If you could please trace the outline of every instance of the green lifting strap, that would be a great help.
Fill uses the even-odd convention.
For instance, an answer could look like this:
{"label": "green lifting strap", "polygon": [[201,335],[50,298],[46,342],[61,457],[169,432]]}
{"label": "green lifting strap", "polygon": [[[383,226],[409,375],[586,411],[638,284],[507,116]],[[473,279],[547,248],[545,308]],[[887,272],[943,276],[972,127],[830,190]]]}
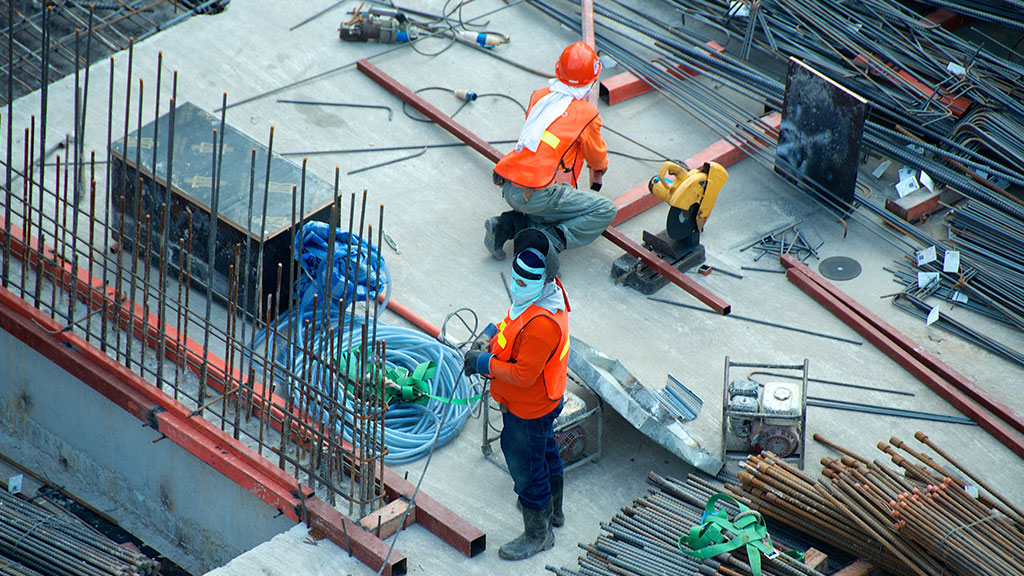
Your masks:
{"label": "green lifting strap", "polygon": [[[385,386],[384,393],[386,402],[390,404],[394,402],[413,403],[425,403],[430,399],[455,405],[467,405],[480,399],[483,395],[478,395],[468,398],[457,398],[449,400],[449,398],[430,394],[429,380],[435,377],[437,370],[437,365],[432,361],[427,361],[419,364],[410,374],[408,369],[402,366],[390,367],[385,368]],[[339,366],[348,365],[348,375],[351,380],[358,380],[359,350],[357,346],[339,358]],[[352,386],[348,386],[350,392],[354,393]]]}
{"label": "green lifting strap", "polygon": [[[747,507],[727,494],[717,493],[708,499],[701,521],[701,525],[692,527],[688,534],[679,538],[678,545],[681,552],[701,560],[713,557],[745,546],[749,563],[753,576],[761,576],[761,562],[760,557],[763,553],[768,559],[773,559],[779,555],[772,543],[763,519],[760,513]],[[715,509],[715,505],[720,499],[735,503],[741,511],[730,521],[725,511]],[[733,535],[729,541],[725,539],[722,531],[727,531]],[[684,542],[690,549],[683,548]]]}

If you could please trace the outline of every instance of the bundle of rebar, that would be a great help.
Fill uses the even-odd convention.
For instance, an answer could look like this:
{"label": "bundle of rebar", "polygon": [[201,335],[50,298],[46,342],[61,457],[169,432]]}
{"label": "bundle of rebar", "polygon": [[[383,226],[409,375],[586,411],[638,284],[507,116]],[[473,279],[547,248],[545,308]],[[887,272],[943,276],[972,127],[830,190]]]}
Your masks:
{"label": "bundle of rebar", "polygon": [[[0,85],[13,84],[13,99],[40,88],[40,77],[45,69],[49,80],[55,80],[74,72],[77,67],[85,66],[127,47],[132,38],[137,42],[159,31],[164,30],[194,14],[206,12],[216,5],[229,3],[223,0],[119,0],[115,2],[69,1],[22,2],[7,0],[0,2],[0,45],[11,48],[9,58],[0,69]],[[0,103],[6,103],[9,95],[4,93],[0,95]]]}
{"label": "bundle of rebar", "polygon": [[816,246],[809,243],[807,235],[797,228],[797,222],[793,224],[764,236],[755,243],[742,247],[741,252],[752,248],[758,254],[754,257],[754,261],[758,261],[765,256],[770,254],[777,256],[784,254],[792,254],[802,261],[806,261],[811,256],[818,258],[817,250],[825,243],[820,243]]}
{"label": "bundle of rebar", "polygon": [[[1024,9],[1024,3],[1019,0],[972,0],[968,1],[946,0],[920,0],[921,3],[948,10],[951,12],[972,18],[997,23],[1010,28],[1024,30],[1024,23],[1021,19],[1021,14]],[[1010,47],[1011,50],[1016,47]]]}
{"label": "bundle of rebar", "polygon": [[[119,545],[68,514],[53,513],[0,489],[0,574],[20,575],[41,573],[50,576],[148,576],[157,574],[159,564],[146,556]],[[3,557],[10,559],[12,563],[5,563]]]}
{"label": "bundle of rebar", "polygon": [[[713,496],[724,492],[721,484],[691,474],[683,481],[649,472],[648,481],[653,487],[646,496],[636,499],[631,506],[624,507],[610,522],[600,524],[605,533],[592,543],[579,545],[587,554],[579,558],[578,571],[547,566],[548,570],[560,576],[601,576],[612,575],[661,576],[668,574],[684,576],[697,575],[747,576],[753,574],[746,554],[738,550],[701,561],[682,552],[679,541],[694,526],[700,526],[706,502]],[[818,572],[786,555],[780,555],[775,558],[763,558],[761,573],[767,576],[820,576]],[[740,512],[735,505],[726,501],[720,501],[723,510],[732,518]]]}
{"label": "bundle of rebar", "polygon": [[[1024,329],[1024,248],[1024,229],[1019,221],[985,204],[973,201],[966,201],[952,207],[946,218],[949,228],[949,249],[959,252],[959,266],[946,270],[946,253],[937,251],[935,259],[919,263],[911,258],[906,262],[898,262],[891,270],[895,280],[905,287],[893,300],[894,305],[921,318],[927,318],[933,307],[925,300],[931,296],[949,302],[954,307],[968,309],[1019,329]],[[1020,365],[1024,365],[1024,354],[955,319],[944,309],[932,323],[943,329]]]}
{"label": "bundle of rebar", "polygon": [[968,201],[953,207],[947,220],[951,236],[950,242],[955,249],[961,252],[961,258],[966,257],[978,274],[972,285],[986,287],[989,294],[999,295],[998,301],[1019,326],[1024,327],[1024,229],[1019,221],[981,203]]}
{"label": "bundle of rebar", "polygon": [[[973,54],[972,69],[988,71],[976,80],[966,81],[967,89],[987,106],[1005,108],[1017,116],[1024,114],[1024,104],[1015,88],[1021,67],[919,22],[915,15],[886,0],[869,0],[842,4],[841,10],[835,3],[795,4],[797,23],[782,22],[772,29],[776,12],[764,11],[775,46],[765,48],[783,59],[792,55],[816,64],[833,79],[872,100],[864,129],[863,146],[926,172],[937,182],[951,186],[969,197],[977,198],[1019,218],[1024,218],[1024,206],[975,181],[979,170],[991,178],[1003,178],[1012,184],[1024,185],[1024,177],[1018,166],[1001,164],[951,140],[950,104],[942,98],[950,90],[934,83],[922,72],[912,71],[913,81],[903,80],[885,62],[892,60],[901,71],[908,61],[921,65],[931,75],[942,74],[949,62],[964,62]],[[676,69],[696,70],[705,77],[778,111],[782,108],[784,81],[736,56],[704,47],[707,37],[652,14],[642,13],[617,0],[594,5],[595,39],[600,49],[714,130],[769,165],[774,165],[774,148],[763,143],[774,138],[774,131],[756,123],[756,118],[727,91],[708,90],[706,84],[670,72]],[[671,7],[719,28],[730,6],[720,2],[692,2],[685,6],[666,0]],[[875,71],[875,78],[863,70],[857,60],[856,30],[863,30],[866,37],[878,36],[879,40],[871,46],[887,57],[863,54]],[[579,27],[579,18],[570,9],[560,9],[553,0],[529,0],[531,4],[566,26]],[[801,24],[799,16],[807,12],[820,13],[818,33],[801,36],[810,24]],[[792,27],[793,53],[784,52],[780,41]],[[829,60],[810,58],[810,49],[822,50],[821,45],[833,47],[827,53]],[[918,45],[938,45],[939,55],[920,51]],[[852,82],[861,77],[869,77],[864,87]],[[895,87],[885,86],[886,79],[898,83]],[[895,53],[897,42],[906,52]]]}
{"label": "bundle of rebar", "polygon": [[832,443],[817,434],[813,438],[844,454],[841,458],[823,457],[823,478],[814,479],[769,452],[749,457],[738,476],[742,485],[725,485],[745,505],[803,532],[819,537],[850,553],[864,558],[892,574],[926,576],[941,574],[969,576],[1024,575],[1024,517],[1013,504],[961,465],[920,431],[914,436],[951,464],[958,473],[952,473],[924,452],[916,451],[897,437],[877,444],[897,468],[893,469],[880,460],[869,460]]}

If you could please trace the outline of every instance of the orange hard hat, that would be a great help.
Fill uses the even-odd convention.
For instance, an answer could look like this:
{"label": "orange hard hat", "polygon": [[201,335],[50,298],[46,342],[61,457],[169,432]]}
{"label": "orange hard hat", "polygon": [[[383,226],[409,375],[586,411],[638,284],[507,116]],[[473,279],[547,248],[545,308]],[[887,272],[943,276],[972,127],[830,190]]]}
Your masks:
{"label": "orange hard hat", "polygon": [[582,41],[578,41],[568,46],[564,50],[556,63],[555,70],[557,79],[567,85],[575,87],[587,86],[595,81],[601,70],[601,62],[594,49]]}

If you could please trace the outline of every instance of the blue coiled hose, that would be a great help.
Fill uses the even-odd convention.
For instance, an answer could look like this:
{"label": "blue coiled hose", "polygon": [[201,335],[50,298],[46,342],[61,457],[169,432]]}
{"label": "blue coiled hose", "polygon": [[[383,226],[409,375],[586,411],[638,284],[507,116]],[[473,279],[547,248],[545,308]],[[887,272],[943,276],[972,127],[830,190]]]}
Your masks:
{"label": "blue coiled hose", "polygon": [[[293,344],[280,335],[274,365],[289,367],[291,372],[327,396],[332,386],[321,370],[306,375],[306,358],[302,350],[308,347],[321,357],[338,359],[360,344],[364,319],[362,314],[346,315],[343,320],[341,345],[327,337],[324,330],[314,330],[313,341],[306,343],[303,329],[292,330],[292,322],[297,319],[300,328],[315,320],[320,324],[324,322],[322,311],[328,232],[326,223],[308,223],[296,240],[302,271],[296,287],[296,310],[283,312],[276,322],[279,335],[294,334]],[[384,417],[385,464],[399,464],[411,462],[428,454],[438,423],[444,421],[436,441],[438,447],[454,439],[462,429],[475,405],[451,404],[432,398],[423,403],[393,402]],[[411,372],[422,362],[434,362],[437,367],[436,375],[428,381],[431,395],[446,398],[469,398],[471,387],[462,372],[463,358],[459,351],[419,331],[390,325],[378,320],[376,338],[386,342],[387,368],[403,367]],[[332,326],[338,326],[338,303],[344,294],[349,308],[352,299],[363,301],[377,297],[379,288],[386,289],[378,314],[386,307],[391,288],[390,273],[381,258],[380,286],[375,286],[377,252],[357,236],[339,233],[335,241],[333,304],[329,309],[327,322]],[[337,431],[358,449],[358,441],[352,434],[354,403],[352,395],[339,386],[334,386],[337,401],[345,406],[345,422],[336,414]],[[264,328],[253,337],[252,350],[262,350],[268,333]],[[330,416],[315,405],[309,409],[309,415],[326,423]],[[292,386],[292,400],[298,402],[298,387]],[[359,270],[355,270],[356,254],[361,249]],[[349,267],[348,282],[344,282],[346,262]],[[313,294],[319,294],[317,307],[313,307]],[[276,379],[281,382],[285,377],[282,371]]]}

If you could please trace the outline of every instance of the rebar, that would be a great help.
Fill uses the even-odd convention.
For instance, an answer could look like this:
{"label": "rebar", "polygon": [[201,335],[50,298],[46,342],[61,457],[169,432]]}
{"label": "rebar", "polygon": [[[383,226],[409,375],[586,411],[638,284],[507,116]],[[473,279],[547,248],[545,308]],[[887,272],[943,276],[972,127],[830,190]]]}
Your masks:
{"label": "rebar", "polygon": [[[742,485],[726,485],[730,491],[766,516],[828,541],[895,574],[935,574],[986,575],[1023,573],[1020,517],[1003,507],[1011,515],[993,514],[990,505],[993,500],[1004,502],[1001,496],[991,492],[976,499],[963,491],[964,484],[946,477],[945,470],[927,455],[914,450],[897,438],[892,438],[892,445],[880,441],[878,447],[892,459],[902,473],[853,453],[816,434],[814,439],[844,454],[843,459],[823,458],[822,480],[812,479],[768,452],[748,457],[739,476]],[[915,465],[898,454],[895,447],[902,448],[934,470]],[[917,438],[952,463],[950,457],[919,432]],[[988,486],[968,471],[960,469],[980,486]]]}
{"label": "rebar", "polygon": [[[137,78],[130,46],[123,118],[107,108],[108,176],[101,187],[96,176],[96,154],[72,149],[69,135],[54,165],[34,162],[47,126],[33,116],[24,128],[24,150],[17,159],[11,147],[14,130],[8,121],[8,173],[24,180],[0,192],[0,259],[4,264],[4,285],[64,326],[57,333],[71,332],[112,355],[114,359],[239,440],[258,445],[258,451],[295,476],[364,513],[383,504],[384,403],[382,378],[387,348],[375,339],[379,303],[368,303],[359,315],[352,294],[338,301],[325,297],[310,323],[281,324],[299,308],[281,292],[287,278],[283,266],[296,267],[295,260],[277,264],[278,277],[265,285],[263,277],[267,201],[272,161],[273,129],[270,136],[263,194],[255,192],[257,151],[249,156],[248,245],[235,245],[233,261],[221,270],[210,240],[193,232],[195,216],[216,235],[226,122],[223,113],[215,135],[210,169],[212,212],[194,216],[191,206],[175,212],[175,226],[170,221],[178,193],[173,186],[177,72],[167,110],[161,116],[160,89],[154,90],[152,159],[167,157],[163,181],[149,182],[141,169],[145,79]],[[343,336],[356,330],[365,335],[361,365],[367,377],[354,380],[339,359],[354,340]],[[286,239],[311,219],[312,207],[305,197],[307,173],[304,161],[301,180],[291,195],[296,206]],[[359,223],[354,218],[358,198],[351,195],[348,249],[356,249],[351,236],[364,231],[367,194],[363,195]],[[356,268],[382,266],[378,240],[368,243],[376,261],[367,256],[351,263]],[[343,199],[338,192],[341,174],[337,170],[331,224],[337,226]],[[75,90],[79,114],[73,120],[80,131],[85,124],[84,101],[88,90]],[[346,260],[345,280],[363,274]],[[84,183],[82,206],[75,197],[77,181]],[[193,262],[205,262],[204,274],[193,273]],[[251,340],[257,332],[267,336],[257,347]],[[123,139],[112,144],[115,121]],[[377,225],[378,236],[384,223],[382,210]],[[158,58],[156,74],[161,76],[162,58]],[[74,565],[70,556],[57,564]],[[116,95],[112,79],[108,96]],[[156,137],[156,125],[167,122]],[[369,276],[378,286],[385,280]],[[227,290],[219,289],[227,276]]]}

